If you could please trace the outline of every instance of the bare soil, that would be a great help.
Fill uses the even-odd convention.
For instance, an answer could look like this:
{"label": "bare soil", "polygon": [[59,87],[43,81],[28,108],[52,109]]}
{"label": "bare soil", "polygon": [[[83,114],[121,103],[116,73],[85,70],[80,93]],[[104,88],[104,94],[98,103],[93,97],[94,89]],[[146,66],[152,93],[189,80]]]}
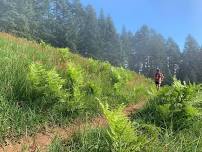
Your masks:
{"label": "bare soil", "polygon": [[[48,145],[50,145],[54,138],[57,137],[63,139],[69,139],[77,132],[85,128],[85,126],[89,126],[93,128],[101,127],[105,127],[107,124],[107,122],[105,118],[101,116],[92,119],[87,122],[83,122],[77,119],[71,124],[67,127],[65,128],[55,127],[49,128],[51,127],[46,128],[45,131],[36,134],[32,136],[25,136],[16,142],[17,141],[11,141],[7,140],[5,145],[0,145],[0,152],[20,152],[24,151],[29,152],[35,152],[39,150],[42,152],[46,152]],[[137,104],[132,104],[128,106],[124,109],[124,113],[127,117],[134,113],[141,109],[144,106],[145,102],[141,102]]]}

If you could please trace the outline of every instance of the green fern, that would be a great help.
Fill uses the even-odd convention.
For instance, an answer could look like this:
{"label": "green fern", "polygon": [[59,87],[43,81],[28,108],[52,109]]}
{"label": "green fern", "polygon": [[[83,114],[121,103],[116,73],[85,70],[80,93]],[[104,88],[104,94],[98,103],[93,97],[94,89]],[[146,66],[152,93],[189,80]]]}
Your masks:
{"label": "green fern", "polygon": [[29,79],[32,82],[33,86],[38,88],[41,87],[46,87],[46,82],[47,72],[43,67],[41,64],[31,64],[30,66]]}
{"label": "green fern", "polygon": [[70,49],[68,48],[61,48],[59,49],[60,61],[62,62],[66,62],[69,56]]}
{"label": "green fern", "polygon": [[112,142],[112,147],[113,151],[125,152],[130,151],[139,151],[140,149],[141,144],[138,140],[137,132],[136,131],[133,125],[123,113],[123,107],[119,107],[118,109],[111,111],[110,112],[108,104],[104,105],[101,103],[100,103],[102,110],[107,120],[108,124],[108,129],[107,131],[111,141],[109,142]]}
{"label": "green fern", "polygon": [[59,97],[64,103],[66,99],[68,95],[68,93],[63,89],[64,83],[65,85],[65,80],[61,78],[57,72],[56,73],[55,69],[48,71],[46,80],[47,80],[48,87],[50,90],[50,91],[54,93],[56,97]]}
{"label": "green fern", "polygon": [[[147,119],[154,122],[159,126],[165,129],[166,128],[171,128],[176,131],[184,128],[189,127],[191,120],[192,121],[199,116],[199,112],[196,107],[193,106],[194,101],[197,95],[199,88],[198,86],[190,84],[189,85],[185,84],[183,84],[179,81],[175,79],[174,80],[173,85],[162,88],[159,93],[150,103],[151,103],[141,112],[145,114],[143,119]],[[149,113],[150,117],[147,116]]]}
{"label": "green fern", "polygon": [[84,101],[83,103],[82,99],[84,96],[84,92],[83,94],[82,89],[84,86],[84,82],[83,71],[80,66],[76,66],[75,64],[69,64],[68,66],[67,73],[68,89],[70,90],[71,94],[71,103],[70,103],[72,108],[76,109],[80,109],[83,108],[84,104]]}
{"label": "green fern", "polygon": [[35,91],[44,95],[44,96],[48,98],[51,97],[57,98],[61,101],[65,102],[68,95],[68,93],[63,89],[64,83],[65,85],[65,80],[61,78],[57,72],[53,69],[49,71],[48,71],[40,64],[34,64],[34,63],[30,65],[29,79],[31,82],[33,87]]}

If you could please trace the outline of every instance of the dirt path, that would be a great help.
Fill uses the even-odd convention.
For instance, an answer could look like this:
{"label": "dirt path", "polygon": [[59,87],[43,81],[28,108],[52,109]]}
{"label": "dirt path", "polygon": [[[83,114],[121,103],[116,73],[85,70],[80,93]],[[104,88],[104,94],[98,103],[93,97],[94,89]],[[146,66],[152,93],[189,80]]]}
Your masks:
{"label": "dirt path", "polygon": [[[105,127],[107,124],[107,122],[104,117],[100,116],[101,117],[96,117],[92,119],[88,122],[82,122],[78,120],[75,120],[72,124],[65,128],[54,127],[52,128],[46,128],[44,132],[37,133],[33,136],[26,136],[22,138],[17,142],[15,142],[7,141],[7,144],[0,147],[0,152],[20,152],[24,150],[24,151],[29,152],[35,152],[38,150],[44,152],[47,150],[47,146],[51,144],[52,141],[56,136],[62,139],[67,139],[71,138],[74,134],[83,128],[88,125],[89,126],[96,128],[97,127]],[[124,109],[124,113],[128,116],[129,116],[133,113],[137,112],[139,110],[143,107],[145,103],[143,102],[141,102],[137,104],[132,104],[128,106]]]}

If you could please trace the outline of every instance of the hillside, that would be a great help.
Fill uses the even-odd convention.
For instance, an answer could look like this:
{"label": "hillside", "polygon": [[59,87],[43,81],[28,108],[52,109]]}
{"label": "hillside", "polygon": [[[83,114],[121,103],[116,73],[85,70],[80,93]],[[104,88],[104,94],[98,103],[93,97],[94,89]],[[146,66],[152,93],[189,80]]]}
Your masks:
{"label": "hillside", "polygon": [[86,152],[90,151],[107,152],[154,152],[172,152],[176,151],[191,152],[202,151],[202,131],[201,127],[202,123],[202,113],[201,109],[202,97],[202,86],[190,83],[186,84],[179,81],[174,78],[172,85],[163,87],[157,92],[152,81],[134,72],[121,68],[112,66],[107,62],[103,62],[89,58],[84,58],[77,54],[73,54],[71,50],[67,48],[55,48],[48,45],[43,42],[39,43],[33,42],[4,33],[0,33],[0,123],[0,152],[25,152],[29,151],[34,152],[38,151],[59,152]]}
{"label": "hillside", "polygon": [[76,54],[72,54],[68,48],[61,49],[52,47],[42,42],[39,44],[35,42],[28,41],[24,39],[15,37],[5,33],[0,33],[0,98],[0,143],[4,144],[7,141],[15,141],[24,136],[31,136],[45,129],[42,128],[50,128],[55,126],[62,127],[67,126],[76,120],[80,121],[92,118],[101,115],[102,113],[99,102],[106,103],[113,109],[122,104],[129,105],[136,103],[148,101],[149,96],[148,92],[154,87],[152,81],[142,76],[130,71],[120,68],[113,67],[108,63],[82,57]]}

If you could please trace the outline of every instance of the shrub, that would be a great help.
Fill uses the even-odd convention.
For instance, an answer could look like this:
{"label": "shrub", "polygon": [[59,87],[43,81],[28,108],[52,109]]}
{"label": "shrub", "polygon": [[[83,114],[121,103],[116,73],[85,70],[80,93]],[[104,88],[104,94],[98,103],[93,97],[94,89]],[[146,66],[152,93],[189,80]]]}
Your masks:
{"label": "shrub", "polygon": [[40,42],[41,47],[44,49],[50,46],[48,45],[50,44],[48,44],[42,40]]}
{"label": "shrub", "polygon": [[125,69],[121,68],[116,68],[112,67],[111,69],[112,71],[114,84],[118,83],[122,83],[120,82],[124,83],[128,81],[130,78],[131,80],[132,74],[131,76],[128,72],[127,73]]}
{"label": "shrub", "polygon": [[81,67],[77,65],[70,63],[69,65],[68,63],[67,76],[67,87],[71,94],[70,99],[68,99],[72,102],[70,103],[72,108],[77,109],[82,109],[84,105],[84,104],[82,100],[83,96],[84,98],[84,92],[83,94],[82,89],[84,86],[84,80],[83,73],[84,73]]}
{"label": "shrub", "polygon": [[53,69],[49,71],[48,71],[40,64],[34,64],[34,63],[30,65],[30,69],[29,73],[28,78],[31,82],[33,89],[34,93],[35,92],[34,96],[41,97],[45,97],[45,100],[41,100],[43,101],[47,101],[54,102],[55,100],[59,100],[65,102],[68,95],[68,94],[64,89],[63,87],[65,83],[65,80],[61,78],[57,72]]}
{"label": "shrub", "polygon": [[58,50],[58,52],[60,56],[59,60],[60,58],[60,62],[66,62],[69,56],[70,49],[68,48],[62,48]]}
{"label": "shrub", "polygon": [[112,111],[109,110],[108,105],[104,105],[100,102],[101,108],[102,110],[104,115],[107,120],[107,126],[103,128],[88,128],[84,130],[81,131],[73,137],[72,141],[68,141],[70,142],[68,149],[73,149],[72,151],[79,151],[83,152],[91,151],[104,152],[102,151],[109,152],[120,152],[141,151],[141,146],[143,146],[145,142],[142,137],[138,137],[137,129],[134,126],[122,112],[123,108],[122,106]]}
{"label": "shrub", "polygon": [[99,97],[101,95],[102,91],[102,89],[98,86],[100,85],[92,81],[90,81],[86,83],[84,87],[84,91],[86,95],[91,96]]}
{"label": "shrub", "polygon": [[163,128],[171,128],[174,130],[180,130],[189,126],[194,119],[197,118],[198,114],[199,114],[197,109],[193,105],[193,101],[199,89],[196,85],[189,84],[189,85],[184,84],[184,85],[179,81],[178,80],[174,80],[174,82],[172,86],[168,86],[162,89],[156,97],[150,101],[150,102],[145,109],[141,112],[146,119],[147,121],[151,121],[155,123],[159,126]]}
{"label": "shrub", "polygon": [[31,82],[34,89],[35,89],[39,92],[44,92],[47,86],[46,84],[47,72],[43,67],[41,64],[34,64],[34,63],[30,65],[30,69],[29,73],[28,78]]}
{"label": "shrub", "polygon": [[94,73],[100,72],[99,71],[100,62],[97,60],[95,60],[91,58],[88,59],[89,63],[88,68],[89,72]]}
{"label": "shrub", "polygon": [[139,151],[142,143],[138,140],[137,132],[134,127],[133,125],[123,113],[123,107],[121,107],[113,111],[110,111],[108,107],[108,105],[103,105],[101,102],[100,104],[101,106],[104,114],[107,120],[108,124],[107,132],[109,137],[109,141],[107,142],[111,143],[111,144],[113,151]]}
{"label": "shrub", "polygon": [[130,87],[129,88],[128,83],[132,78],[132,74],[128,71],[124,70],[126,69],[120,68],[113,68],[112,66],[112,77],[113,75],[112,79],[114,92],[115,92],[117,96],[119,96],[122,100],[122,102],[126,103],[130,102],[134,102],[137,94],[136,92],[140,89],[140,87],[138,88]]}
{"label": "shrub", "polygon": [[61,101],[65,102],[66,99],[68,94],[64,89],[63,87],[65,83],[65,80],[61,78],[57,72],[53,69],[49,71],[48,70],[47,76],[47,80],[48,88],[50,89],[51,93],[54,93],[54,96],[58,97]]}

